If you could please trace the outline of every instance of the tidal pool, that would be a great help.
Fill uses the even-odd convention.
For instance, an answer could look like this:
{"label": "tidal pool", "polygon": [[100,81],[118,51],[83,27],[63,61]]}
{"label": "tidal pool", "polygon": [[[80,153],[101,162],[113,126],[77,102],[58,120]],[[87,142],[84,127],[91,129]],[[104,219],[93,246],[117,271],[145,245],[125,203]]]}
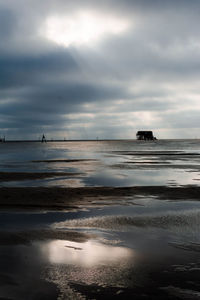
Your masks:
{"label": "tidal pool", "polygon": [[[165,201],[153,198],[139,197],[133,201],[128,199],[126,205],[110,206],[82,209],[76,211],[56,212],[11,212],[1,212],[0,217],[2,230],[0,234],[0,257],[1,267],[0,276],[1,280],[0,297],[8,299],[27,299],[27,295],[32,299],[101,299],[102,295],[106,297],[119,299],[137,297],[142,299],[140,295],[147,295],[144,297],[159,297],[170,300],[171,294],[176,293],[187,295],[187,289],[193,291],[198,290],[198,280],[200,273],[200,239],[199,235],[200,223],[200,203],[196,201]],[[5,239],[5,234],[11,238]],[[175,287],[169,289],[169,285]],[[66,232],[66,236],[62,234]]]}

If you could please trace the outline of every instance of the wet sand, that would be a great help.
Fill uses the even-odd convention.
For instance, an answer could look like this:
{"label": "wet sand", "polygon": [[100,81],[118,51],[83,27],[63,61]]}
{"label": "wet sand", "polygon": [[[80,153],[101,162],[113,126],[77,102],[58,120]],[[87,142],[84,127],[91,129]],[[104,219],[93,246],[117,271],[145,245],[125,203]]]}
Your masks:
{"label": "wet sand", "polygon": [[55,239],[71,241],[81,243],[86,242],[88,239],[96,237],[95,236],[94,234],[88,234],[81,232],[61,230],[45,229],[40,229],[38,230],[31,230],[11,232],[0,231],[0,246],[17,245],[29,245],[34,241],[55,240]]}
{"label": "wet sand", "polygon": [[61,172],[21,172],[0,172],[0,182],[14,181],[29,180],[33,180],[49,178],[58,177],[70,177],[77,176],[81,175],[81,173],[77,173]]}
{"label": "wet sand", "polygon": [[111,153],[119,155],[123,155],[139,156],[143,157],[144,156],[158,156],[156,157],[163,156],[181,156],[186,157],[184,156],[191,157],[199,157],[200,155],[200,154],[196,152],[188,153],[190,152],[185,153],[182,151],[176,151],[172,150],[174,151],[138,151],[112,151]]}
{"label": "wet sand", "polygon": [[31,162],[36,163],[64,163],[62,162],[69,163],[82,163],[87,162],[85,163],[89,162],[98,161],[95,159],[52,159],[50,160],[34,160]]}
{"label": "wet sand", "polygon": [[[187,151],[157,149],[156,143],[146,144],[142,148],[138,142],[135,149],[130,141],[130,150],[114,151],[109,150],[126,149],[124,145],[104,151],[104,146],[99,150],[99,145],[94,149],[82,144],[68,149],[56,146],[55,154],[51,145],[38,145],[38,155],[25,156],[20,162],[14,161],[12,153],[2,166],[0,177],[0,227],[0,299],[84,299],[200,299],[200,242],[199,238],[200,194],[200,186],[190,184],[199,179],[199,159],[198,146]],[[66,182],[71,177],[80,179],[81,188]],[[156,173],[155,182],[153,178],[153,172],[154,168]],[[172,177],[173,173],[178,170],[177,176]],[[147,180],[141,180],[146,174]],[[145,150],[150,145],[152,150]],[[49,177],[48,186],[44,187]],[[19,147],[19,155],[23,149]],[[147,173],[140,172],[143,168]],[[183,178],[185,174],[191,176]],[[92,152],[90,157],[88,149]],[[126,171],[127,166],[131,172]],[[162,149],[167,149],[165,144]],[[80,155],[82,148],[84,153]]]}
{"label": "wet sand", "polygon": [[[118,243],[112,247],[106,245],[106,241],[100,244],[100,254],[96,246],[101,240],[101,235],[98,231],[96,236],[93,232],[89,233],[84,227],[82,232],[77,227],[70,231],[66,226],[60,226],[66,229],[52,228],[27,229],[15,231],[0,231],[0,261],[1,265],[0,278],[1,282],[0,289],[2,299],[27,299],[27,295],[31,299],[63,299],[150,299],[162,299],[166,300],[177,299],[199,299],[198,279],[200,275],[200,269],[197,264],[189,263],[198,260],[195,255],[200,259],[199,252],[199,245],[193,247],[185,245],[181,248],[180,244],[170,246],[174,249],[171,255],[167,255],[164,261],[160,260],[156,249],[156,261],[148,260],[152,255],[148,240],[148,254],[142,258],[142,251],[138,251],[139,257],[134,258],[137,251],[126,246],[119,248]],[[109,197],[114,194],[114,198],[122,197],[126,203],[126,196],[141,195],[141,187],[127,189],[109,188],[91,188],[71,189],[45,188],[0,188],[1,198],[0,203],[4,206],[2,202],[8,200],[11,212],[14,207],[32,210],[33,206],[39,209],[44,208],[49,210],[57,208],[63,210],[70,206],[91,206],[91,200],[106,199],[105,205],[111,205],[112,201]],[[165,195],[166,187],[156,188],[147,187],[145,193],[151,195],[152,191]],[[80,265],[79,261],[89,260],[96,256],[94,265]],[[121,253],[131,254],[130,259],[125,256],[117,256],[113,262],[117,249],[123,249]],[[175,192],[177,200],[184,198],[179,189]],[[187,253],[181,259],[177,258],[180,250]],[[174,189],[167,188],[168,193],[174,199]],[[60,204],[57,199],[62,196],[64,203]],[[185,188],[189,196],[192,188]],[[134,230],[130,239],[134,241],[134,234]],[[141,236],[145,240],[145,236],[141,231]],[[99,255],[102,260],[96,262]],[[155,221],[148,226],[155,226]],[[91,247],[87,247],[90,243],[94,241]],[[114,223],[114,231],[118,229]],[[91,228],[96,227],[93,222]],[[108,227],[103,228],[108,232]],[[133,225],[139,226],[137,222]],[[197,199],[197,194],[193,196]]]}
{"label": "wet sand", "polygon": [[118,187],[93,187],[71,188],[47,187],[4,187],[0,188],[0,207],[9,209],[18,208],[34,209],[62,210],[94,205],[101,200],[103,206],[112,204],[116,202],[123,204],[123,200],[126,201],[128,197],[133,197],[142,196],[151,196],[166,200],[200,200],[200,186],[188,186],[177,187],[157,186]]}

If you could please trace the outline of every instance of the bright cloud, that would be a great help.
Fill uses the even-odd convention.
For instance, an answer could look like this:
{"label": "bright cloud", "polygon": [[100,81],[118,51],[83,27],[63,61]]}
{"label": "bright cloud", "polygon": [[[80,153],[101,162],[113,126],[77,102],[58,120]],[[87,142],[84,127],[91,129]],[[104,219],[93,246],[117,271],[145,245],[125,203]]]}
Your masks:
{"label": "bright cloud", "polygon": [[45,23],[43,31],[44,36],[51,41],[63,46],[67,47],[71,45],[93,44],[98,41],[106,35],[116,35],[121,33],[128,28],[128,21],[124,20],[108,15],[102,15],[98,13],[94,12],[80,12],[73,15],[61,16],[57,15],[48,17]]}

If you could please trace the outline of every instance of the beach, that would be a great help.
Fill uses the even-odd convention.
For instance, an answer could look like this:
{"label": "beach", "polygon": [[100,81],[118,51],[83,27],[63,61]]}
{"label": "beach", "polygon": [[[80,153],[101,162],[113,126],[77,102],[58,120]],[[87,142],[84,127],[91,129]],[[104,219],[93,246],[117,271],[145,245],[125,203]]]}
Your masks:
{"label": "beach", "polygon": [[156,141],[116,140],[114,141],[74,141],[38,143],[24,142],[23,143],[9,142],[0,144],[0,245],[1,277],[0,299],[144,299],[200,299],[200,288],[198,278],[200,274],[200,240],[199,236],[200,218],[200,140],[166,140]]}

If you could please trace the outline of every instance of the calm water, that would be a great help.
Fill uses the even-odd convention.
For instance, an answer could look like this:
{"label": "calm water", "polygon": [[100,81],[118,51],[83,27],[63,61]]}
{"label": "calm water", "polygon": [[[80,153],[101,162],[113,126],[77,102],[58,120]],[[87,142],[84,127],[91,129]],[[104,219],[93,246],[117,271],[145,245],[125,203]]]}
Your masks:
{"label": "calm water", "polygon": [[[10,182],[0,182],[1,186],[70,186],[74,187],[81,186],[123,186],[146,185],[171,185],[194,184],[199,185],[200,179],[200,140],[164,140],[152,142],[147,142],[126,140],[124,141],[99,141],[77,142],[21,143],[5,143],[0,144],[0,171],[15,172],[71,172],[72,176],[63,176],[40,180],[29,180]],[[73,162],[62,160],[73,160],[78,160]],[[85,161],[78,162],[79,159],[85,159]],[[74,177],[73,173],[80,173]]]}
{"label": "calm water", "polygon": [[[200,291],[199,283],[200,269],[200,202],[187,199],[183,201],[169,201],[159,199],[151,196],[145,197],[130,197],[117,204],[110,206],[81,207],[75,211],[56,212],[6,211],[0,211],[0,242],[2,233],[11,234],[10,244],[1,242],[0,247],[0,262],[1,266],[0,275],[0,298],[13,299],[77,299],[133,299],[135,294],[137,299],[148,299],[151,295],[153,299],[199,299]],[[15,172],[70,172],[71,176],[54,177],[50,179],[1,182],[1,186],[59,186],[63,187],[92,186],[109,186],[166,185],[170,186],[191,185],[200,185],[200,140],[167,140],[152,142],[128,141],[112,141],[41,143],[10,143],[0,144],[0,172]],[[74,232],[92,234],[93,237],[84,242],[78,242],[71,239],[41,238],[44,230]],[[30,236],[31,242],[28,244],[17,241],[24,236]]]}

